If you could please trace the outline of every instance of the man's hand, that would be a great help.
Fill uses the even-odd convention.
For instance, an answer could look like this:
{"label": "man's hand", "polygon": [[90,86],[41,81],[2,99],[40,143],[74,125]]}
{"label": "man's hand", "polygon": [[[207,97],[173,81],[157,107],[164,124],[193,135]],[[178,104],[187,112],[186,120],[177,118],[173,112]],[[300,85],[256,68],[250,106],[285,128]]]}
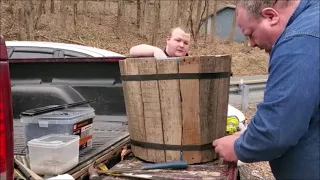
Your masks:
{"label": "man's hand", "polygon": [[219,154],[219,155],[224,161],[231,162],[237,162],[238,159],[235,153],[234,148],[234,144],[235,140],[239,137],[238,133],[237,135],[231,135],[223,137],[219,139],[214,140],[212,144],[215,148],[215,152]]}
{"label": "man's hand", "polygon": [[167,58],[166,53],[165,55],[164,51],[159,48],[157,48],[154,52],[154,57],[157,58]]}

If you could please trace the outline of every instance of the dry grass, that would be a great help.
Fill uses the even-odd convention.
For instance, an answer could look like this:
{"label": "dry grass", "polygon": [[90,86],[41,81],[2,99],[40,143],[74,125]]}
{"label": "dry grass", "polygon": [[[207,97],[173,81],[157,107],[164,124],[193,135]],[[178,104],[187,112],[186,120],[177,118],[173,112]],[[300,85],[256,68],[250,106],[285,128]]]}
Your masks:
{"label": "dry grass", "polygon": [[[153,11],[149,12],[147,27],[147,38],[139,37],[138,30],[135,24],[136,22],[136,2],[126,4],[125,27],[118,33],[115,32],[116,23],[117,5],[116,1],[107,1],[105,10],[103,2],[92,1],[88,1],[87,6],[87,17],[84,13],[81,0],[78,6],[77,24],[76,29],[73,24],[73,6],[68,6],[67,29],[66,34],[62,29],[60,25],[61,17],[59,10],[59,1],[55,5],[56,14],[50,14],[49,9],[49,1],[46,2],[47,10],[46,14],[42,15],[39,28],[34,32],[35,40],[44,41],[66,42],[67,43],[77,42],[86,45],[105,49],[128,55],[130,47],[142,43],[150,43],[151,39],[153,19]],[[190,55],[230,54],[233,58],[232,65],[232,71],[235,76],[246,75],[258,75],[267,73],[268,56],[264,52],[257,49],[246,50],[242,43],[230,42],[221,39],[217,39],[215,45],[209,42],[205,45],[203,36],[200,38],[198,47],[192,47],[190,51]],[[15,12],[11,16],[8,11],[8,2],[2,1],[0,12],[0,22],[1,32],[7,40],[19,40],[18,9],[22,5],[16,2],[13,7]],[[165,47],[165,42],[166,33],[170,28],[170,1],[161,1],[161,24],[158,35],[157,47]],[[232,1],[219,1],[218,7],[221,7]],[[211,2],[209,9],[213,10]],[[151,11],[154,8],[150,7]]]}

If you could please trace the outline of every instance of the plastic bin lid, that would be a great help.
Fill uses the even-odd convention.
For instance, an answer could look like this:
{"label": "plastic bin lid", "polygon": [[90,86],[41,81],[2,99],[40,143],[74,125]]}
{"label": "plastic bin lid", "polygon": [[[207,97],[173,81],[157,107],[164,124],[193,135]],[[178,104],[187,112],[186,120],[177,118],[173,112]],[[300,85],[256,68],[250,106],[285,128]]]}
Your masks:
{"label": "plastic bin lid", "polygon": [[60,147],[65,146],[76,141],[79,141],[80,137],[77,135],[73,135],[55,134],[48,134],[50,135],[43,136],[39,138],[33,139],[27,142],[28,146],[45,147],[49,147],[56,148]]}
{"label": "plastic bin lid", "polygon": [[37,123],[38,121],[45,120],[45,121],[56,120],[60,121],[61,120],[73,120],[86,115],[91,114],[91,116],[94,116],[94,109],[90,107],[85,107],[87,108],[70,108],[62,110],[55,111],[47,113],[34,116],[21,116],[21,122],[24,123]]}

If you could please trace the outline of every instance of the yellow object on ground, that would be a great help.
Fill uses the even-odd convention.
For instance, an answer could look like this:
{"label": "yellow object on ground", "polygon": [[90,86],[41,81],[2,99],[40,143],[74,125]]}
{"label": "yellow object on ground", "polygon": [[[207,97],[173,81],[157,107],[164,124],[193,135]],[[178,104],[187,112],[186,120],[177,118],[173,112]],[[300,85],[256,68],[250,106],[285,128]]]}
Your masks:
{"label": "yellow object on ground", "polygon": [[239,121],[237,117],[235,116],[228,116],[227,118],[227,122],[226,131],[228,135],[231,135],[238,131],[239,127]]}
{"label": "yellow object on ground", "polygon": [[107,171],[108,169],[106,165],[102,163],[97,166],[100,170]]}

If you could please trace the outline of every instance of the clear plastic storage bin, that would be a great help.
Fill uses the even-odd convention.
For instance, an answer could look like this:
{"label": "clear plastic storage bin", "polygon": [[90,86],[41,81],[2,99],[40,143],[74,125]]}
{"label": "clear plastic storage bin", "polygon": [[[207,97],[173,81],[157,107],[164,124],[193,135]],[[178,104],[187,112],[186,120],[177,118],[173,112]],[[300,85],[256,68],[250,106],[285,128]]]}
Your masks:
{"label": "clear plastic storage bin", "polygon": [[31,170],[38,174],[45,175],[58,175],[66,172],[77,165],[79,161],[79,136],[75,135],[66,135],[52,134],[40,138],[34,139],[28,142],[28,147],[29,151],[28,151]]}
{"label": "clear plastic storage bin", "polygon": [[80,153],[81,154],[92,148],[92,134],[93,130],[92,126],[93,119],[95,116],[94,109],[90,107],[77,107],[75,108],[70,108],[51,112],[34,116],[21,116],[21,121],[24,126],[24,135],[25,143],[35,138],[38,138],[46,135],[53,134],[80,135],[79,149]]}

